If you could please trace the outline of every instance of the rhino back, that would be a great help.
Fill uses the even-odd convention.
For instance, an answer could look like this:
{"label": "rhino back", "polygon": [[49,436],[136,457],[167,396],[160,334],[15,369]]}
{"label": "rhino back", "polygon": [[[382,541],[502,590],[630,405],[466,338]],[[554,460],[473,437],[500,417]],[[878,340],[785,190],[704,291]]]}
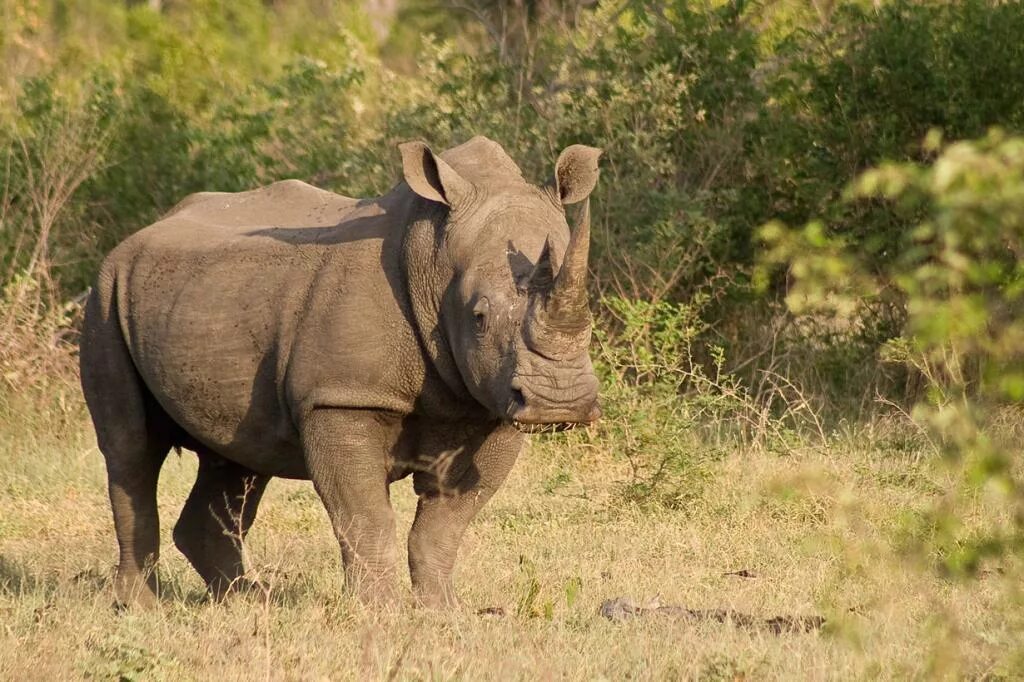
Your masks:
{"label": "rhino back", "polygon": [[410,405],[423,363],[411,330],[398,267],[403,220],[401,205],[384,201],[355,201],[290,180],[242,194],[213,194],[184,201],[163,220],[129,238],[110,255],[118,283],[118,314],[130,352],[144,382],[171,418],[194,438],[223,455],[264,473],[302,476],[295,414],[317,402],[337,402],[356,407],[400,409]]}

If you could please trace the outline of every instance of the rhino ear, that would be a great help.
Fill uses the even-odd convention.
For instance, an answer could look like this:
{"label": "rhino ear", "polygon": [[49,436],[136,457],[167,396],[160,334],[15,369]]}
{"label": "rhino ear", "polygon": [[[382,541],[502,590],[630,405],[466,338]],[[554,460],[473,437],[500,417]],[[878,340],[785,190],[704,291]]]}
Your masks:
{"label": "rhino ear", "polygon": [[444,161],[435,155],[424,142],[408,142],[398,145],[402,158],[404,180],[416,194],[426,199],[451,206],[470,194],[472,186]]}
{"label": "rhino ear", "polygon": [[573,145],[568,147],[559,155],[555,169],[555,185],[560,201],[564,204],[575,204],[587,198],[593,190],[597,182],[599,174],[598,160],[603,150],[583,145]]}

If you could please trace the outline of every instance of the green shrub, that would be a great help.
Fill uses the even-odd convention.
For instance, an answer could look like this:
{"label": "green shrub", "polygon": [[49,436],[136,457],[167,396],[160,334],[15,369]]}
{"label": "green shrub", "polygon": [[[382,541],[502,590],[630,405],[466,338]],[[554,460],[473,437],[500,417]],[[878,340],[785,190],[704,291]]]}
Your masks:
{"label": "green shrub", "polygon": [[1024,50],[1019,37],[1024,31],[1024,14],[1019,3],[993,3],[986,0],[967,0],[955,3],[910,2],[903,0],[868,9],[856,3],[840,3],[826,30],[792,32],[775,47],[777,62],[765,83],[771,99],[754,126],[758,140],[754,146],[756,175],[745,191],[749,202],[761,205],[761,222],[773,218],[799,224],[820,216],[829,219],[830,227],[871,250],[878,265],[898,255],[897,247],[916,216],[891,211],[872,202],[845,203],[840,201],[843,188],[859,173],[883,161],[923,161],[929,154],[918,145],[928,131],[938,127],[950,140],[980,137],[992,125],[1024,133],[1024,82],[1015,75],[1024,71]]}
{"label": "green shrub", "polygon": [[[962,487],[942,498],[931,517],[930,550],[953,573],[975,572],[986,557],[1024,551],[1024,494],[1016,442],[1001,441],[989,427],[1008,410],[1018,418],[1024,387],[1024,277],[1020,255],[1024,246],[1024,139],[996,131],[977,141],[943,145],[938,134],[929,135],[924,148],[936,157],[929,165],[886,163],[861,175],[848,191],[851,199],[874,199],[898,213],[909,212],[922,217],[896,244],[897,254],[880,268],[871,250],[858,242],[827,237],[814,223],[801,232],[791,232],[774,223],[762,232],[772,245],[771,258],[789,262],[794,284],[790,300],[804,310],[840,305],[853,315],[857,306],[850,301],[869,301],[894,290],[907,311],[902,332],[882,348],[881,360],[905,364],[918,374],[925,391],[913,409],[913,418],[928,430],[946,465],[956,471]],[[980,504],[991,510],[980,519],[972,511]]]}

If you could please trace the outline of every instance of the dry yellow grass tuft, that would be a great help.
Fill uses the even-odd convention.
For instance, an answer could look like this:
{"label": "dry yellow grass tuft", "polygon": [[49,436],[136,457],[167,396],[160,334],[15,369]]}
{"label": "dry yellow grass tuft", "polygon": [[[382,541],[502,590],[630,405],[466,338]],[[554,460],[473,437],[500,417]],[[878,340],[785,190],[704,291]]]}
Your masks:
{"label": "dry yellow grass tuft", "polygon": [[[0,429],[0,679],[515,679],[599,679],[930,678],[936,676],[1012,677],[1024,672],[1021,567],[1006,562],[970,582],[950,582],[895,550],[938,487],[914,453],[877,439],[869,446],[850,437],[825,448],[792,451],[784,456],[756,450],[727,453],[710,465],[698,491],[679,508],[641,507],[622,502],[630,467],[608,453],[560,437],[533,443],[505,487],[472,527],[461,555],[459,578],[464,608],[446,615],[409,608],[387,613],[369,612],[343,594],[337,547],[318,499],[308,483],[272,482],[248,544],[253,566],[271,587],[270,599],[237,598],[218,606],[207,602],[199,579],[173,547],[169,533],[195,472],[193,455],[170,456],[162,476],[163,568],[168,595],[158,612],[115,612],[109,584],[116,548],[106,500],[102,460],[84,423],[61,437],[44,436],[39,424]],[[621,596],[702,610],[729,609],[759,618],[822,615],[827,622],[821,631],[775,634],[765,627],[653,615],[615,624],[597,613],[603,600]],[[401,530],[409,526],[415,501],[407,481],[393,486]],[[477,613],[498,606],[502,614]]]}

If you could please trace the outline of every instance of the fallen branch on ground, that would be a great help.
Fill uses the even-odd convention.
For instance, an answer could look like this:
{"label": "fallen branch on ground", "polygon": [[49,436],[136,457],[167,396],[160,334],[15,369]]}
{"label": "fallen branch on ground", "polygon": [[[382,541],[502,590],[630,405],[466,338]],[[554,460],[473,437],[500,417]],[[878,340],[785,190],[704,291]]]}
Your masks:
{"label": "fallen branch on ground", "polygon": [[645,604],[639,604],[625,597],[604,600],[598,613],[614,622],[622,622],[639,617],[652,615],[676,617],[695,622],[710,621],[722,623],[731,623],[739,627],[755,629],[763,628],[775,634],[817,631],[824,625],[825,619],[820,616],[779,616],[763,619],[729,609],[719,609],[701,610],[662,604],[659,597]]}

